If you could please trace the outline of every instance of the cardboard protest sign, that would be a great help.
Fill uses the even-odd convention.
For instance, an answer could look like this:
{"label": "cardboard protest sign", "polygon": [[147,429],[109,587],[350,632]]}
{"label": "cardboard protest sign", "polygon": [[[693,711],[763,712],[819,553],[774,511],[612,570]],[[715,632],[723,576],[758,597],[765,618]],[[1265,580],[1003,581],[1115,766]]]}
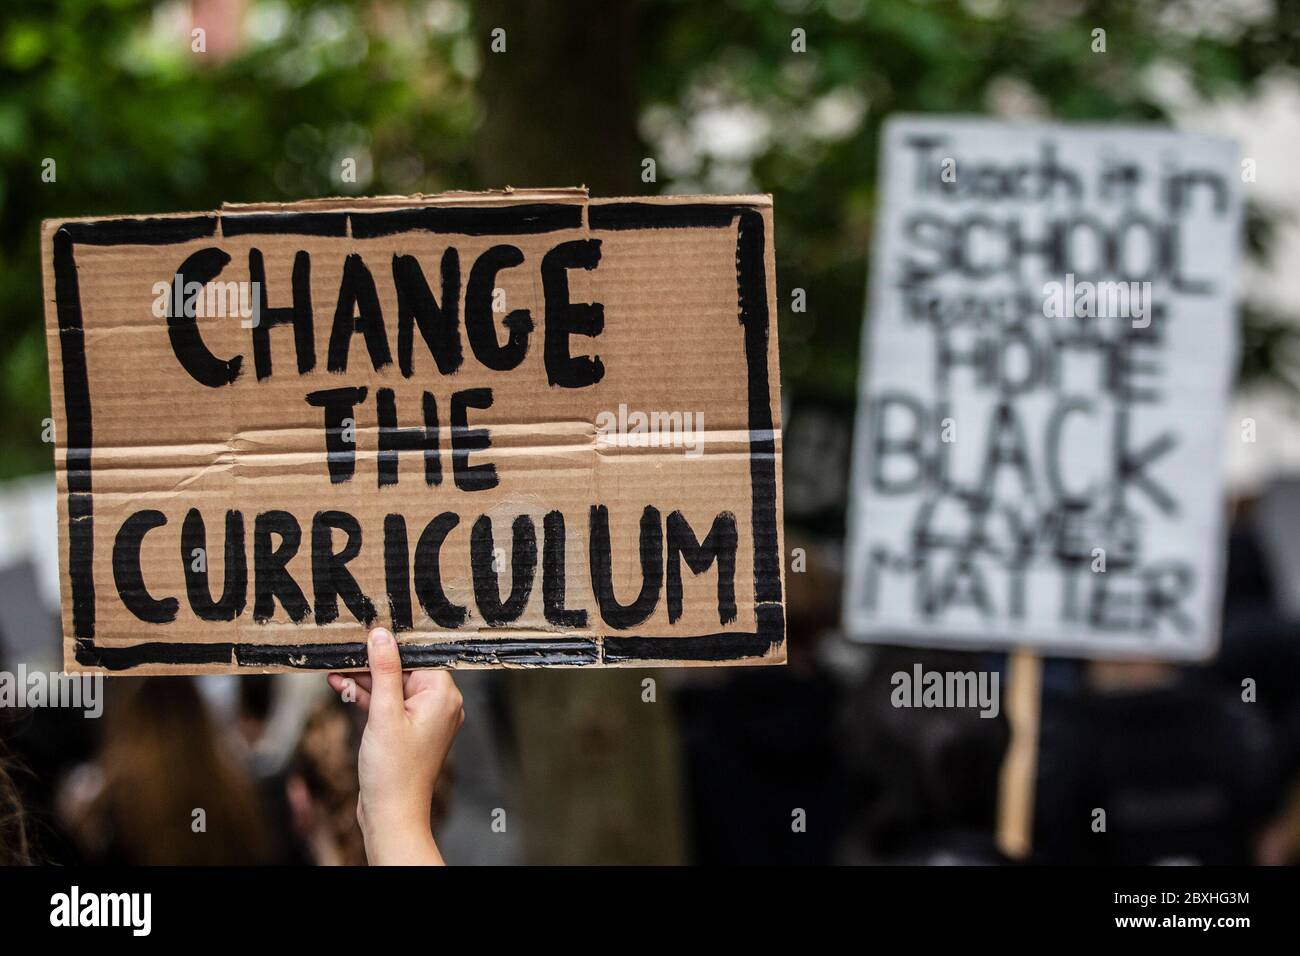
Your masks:
{"label": "cardboard protest sign", "polygon": [[1221,597],[1223,538],[1222,462],[1226,399],[1237,361],[1234,284],[1241,220],[1236,148],[1227,140],[1158,130],[1102,126],[1018,125],[972,119],[910,118],[889,124],[883,143],[882,201],[874,247],[857,427],[845,612],[847,630],[865,640],[974,648],[1019,646],[1050,653],[1104,657],[1202,658],[1214,650]]}
{"label": "cardboard protest sign", "polygon": [[784,661],[778,372],[770,198],[755,196],[596,201],[579,189],[227,207],[207,214],[46,222],[43,245],[59,493],[66,665],[130,673],[364,667],[366,626],[382,623],[396,631],[407,666],[595,665],[770,663]]}

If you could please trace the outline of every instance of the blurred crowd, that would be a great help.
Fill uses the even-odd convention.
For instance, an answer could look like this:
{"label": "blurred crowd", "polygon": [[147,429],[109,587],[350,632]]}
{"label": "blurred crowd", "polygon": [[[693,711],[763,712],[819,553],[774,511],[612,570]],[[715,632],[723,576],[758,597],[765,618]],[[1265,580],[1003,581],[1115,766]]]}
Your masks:
{"label": "blurred crowd", "polygon": [[[788,575],[789,666],[628,673],[627,692],[638,694],[651,673],[658,689],[640,713],[668,714],[668,745],[630,781],[611,779],[630,770],[600,755],[618,743],[620,728],[559,743],[530,735],[519,698],[529,693],[507,673],[461,672],[468,721],[441,780],[432,813],[435,832],[450,863],[581,862],[583,851],[565,855],[556,846],[594,847],[591,862],[1008,864],[996,841],[1000,772],[1011,736],[1005,706],[991,719],[975,709],[895,707],[890,677],[919,663],[930,670],[1000,670],[1004,656],[855,644],[838,634],[837,546],[796,532],[789,543],[807,548],[808,569]],[[1286,614],[1248,508],[1241,508],[1231,537],[1221,653],[1206,666],[1048,659],[1044,665],[1030,863],[1286,864],[1300,861],[1300,623]],[[108,679],[101,720],[67,708],[0,708],[0,731],[8,774],[26,809],[27,855],[38,861],[113,864],[360,864],[366,860],[356,820],[356,756],[363,715],[330,691],[322,674],[245,677],[153,677]],[[616,827],[652,829],[664,843],[647,861],[642,844],[579,831],[588,817],[609,828],[611,800]],[[679,804],[649,813],[626,792],[646,786],[654,774],[670,782],[655,799]],[[529,761],[572,813],[541,813]],[[0,811],[0,840],[11,860],[23,857],[9,818]],[[0,633],[0,663],[13,670],[12,634]],[[554,685],[595,675],[539,675]]]}

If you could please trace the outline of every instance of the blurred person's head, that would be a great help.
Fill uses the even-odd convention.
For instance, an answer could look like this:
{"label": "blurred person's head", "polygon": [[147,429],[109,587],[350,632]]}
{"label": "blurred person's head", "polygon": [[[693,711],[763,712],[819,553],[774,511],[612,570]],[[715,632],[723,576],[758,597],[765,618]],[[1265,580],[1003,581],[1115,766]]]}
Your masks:
{"label": "blurred person's head", "polygon": [[357,759],[360,731],[345,705],[337,698],[330,696],[309,715],[291,763],[286,782],[287,797],[294,828],[313,862],[319,865],[364,865],[366,861],[363,838],[357,820],[358,782]]}
{"label": "blurred person's head", "polygon": [[[1149,865],[1169,862],[1243,866],[1259,854],[1277,856],[1280,848],[1260,846],[1284,796],[1276,735],[1263,710],[1245,702],[1240,689],[1220,684],[1207,670],[1157,661],[1087,661],[1082,694],[1055,702],[1045,710],[1040,739],[1035,851],[1043,862]],[[1083,818],[1104,810],[1103,829],[1062,825],[1062,821]]]}
{"label": "blurred person's head", "polygon": [[870,672],[850,700],[847,715],[845,765],[857,797],[857,835],[863,850],[873,857],[905,861],[951,856],[993,862],[999,774],[1010,738],[1009,727],[1002,712],[985,718],[974,708],[901,708],[893,705],[893,676],[921,663],[926,670],[968,672],[986,670],[986,659],[976,654],[880,646]]}
{"label": "blurred person's head", "polygon": [[246,675],[240,677],[238,688],[238,725],[241,737],[249,748],[255,748],[264,735],[271,715],[273,701],[274,677],[270,675]]}
{"label": "blurred person's head", "polygon": [[792,530],[787,537],[791,553],[798,552],[804,564],[800,573],[792,573],[787,578],[787,648],[789,665],[799,668],[812,666],[815,662],[817,644],[823,636],[837,627],[841,616],[841,599],[843,580],[833,548]]}
{"label": "blurred person's head", "polygon": [[160,865],[191,864],[206,865],[266,863],[270,855],[266,818],[251,775],[236,761],[210,715],[192,679],[184,677],[154,677],[133,681],[108,707],[98,765],[100,785],[81,813],[84,819],[71,821],[92,856],[105,856],[128,864]]}
{"label": "blurred person's head", "polygon": [[[336,697],[330,695],[309,715],[288,771],[286,789],[293,825],[309,856],[317,865],[363,865],[367,862],[362,834],[357,819],[359,787],[357,760],[362,727],[356,719],[357,712]],[[451,763],[448,759],[434,789],[430,818],[431,828],[436,833],[448,815],[452,774]]]}

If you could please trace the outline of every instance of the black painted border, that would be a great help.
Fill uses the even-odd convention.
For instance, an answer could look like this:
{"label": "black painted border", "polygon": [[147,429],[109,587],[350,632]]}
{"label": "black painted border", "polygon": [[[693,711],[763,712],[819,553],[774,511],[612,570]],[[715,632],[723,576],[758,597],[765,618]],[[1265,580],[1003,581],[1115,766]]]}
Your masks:
{"label": "black painted border", "polygon": [[[557,203],[496,207],[430,207],[369,212],[321,212],[120,219],[65,223],[53,233],[52,252],[67,428],[68,542],[75,657],[79,664],[117,671],[148,665],[230,664],[232,657],[241,668],[280,667],[329,670],[365,667],[366,651],[364,643],[283,645],[263,644],[146,642],[128,647],[99,647],[94,643],[93,504],[91,484],[93,432],[75,245],[171,245],[215,235],[220,217],[224,234],[347,235],[369,238],[416,230],[462,234],[536,234],[581,227],[583,205]],[[624,202],[586,205],[591,231],[737,227],[736,263],[739,312],[746,354],[755,589],[756,630],[687,637],[608,635],[601,644],[590,638],[480,639],[398,644],[407,666],[444,666],[457,664],[576,665],[677,661],[720,662],[760,659],[785,639],[776,502],[775,437],[771,411],[767,354],[771,331],[765,256],[765,224],[759,207],[741,204]]]}

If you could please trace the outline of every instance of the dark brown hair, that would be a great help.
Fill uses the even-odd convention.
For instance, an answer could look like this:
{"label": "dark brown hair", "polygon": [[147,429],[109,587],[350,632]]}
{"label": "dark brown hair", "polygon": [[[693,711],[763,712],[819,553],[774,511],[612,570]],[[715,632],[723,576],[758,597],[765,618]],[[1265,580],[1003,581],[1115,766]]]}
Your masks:
{"label": "dark brown hair", "polygon": [[27,831],[26,818],[18,791],[8,771],[8,761],[4,749],[0,746],[0,866],[27,865],[31,863],[31,849]]}
{"label": "dark brown hair", "polygon": [[365,865],[366,861],[363,837],[357,821],[357,803],[359,790],[357,760],[360,733],[350,713],[338,698],[332,696],[321,703],[308,717],[291,765],[291,774],[301,779],[345,865]]}
{"label": "dark brown hair", "polygon": [[[111,701],[106,717],[106,734],[99,763],[105,778],[102,791],[87,811],[103,825],[106,843],[100,850],[111,858],[129,864],[158,865],[191,864],[251,864],[268,862],[271,852],[264,809],[250,773],[228,753],[192,679],[180,677],[142,678],[119,699]],[[195,811],[202,809],[205,829],[194,832]]]}

